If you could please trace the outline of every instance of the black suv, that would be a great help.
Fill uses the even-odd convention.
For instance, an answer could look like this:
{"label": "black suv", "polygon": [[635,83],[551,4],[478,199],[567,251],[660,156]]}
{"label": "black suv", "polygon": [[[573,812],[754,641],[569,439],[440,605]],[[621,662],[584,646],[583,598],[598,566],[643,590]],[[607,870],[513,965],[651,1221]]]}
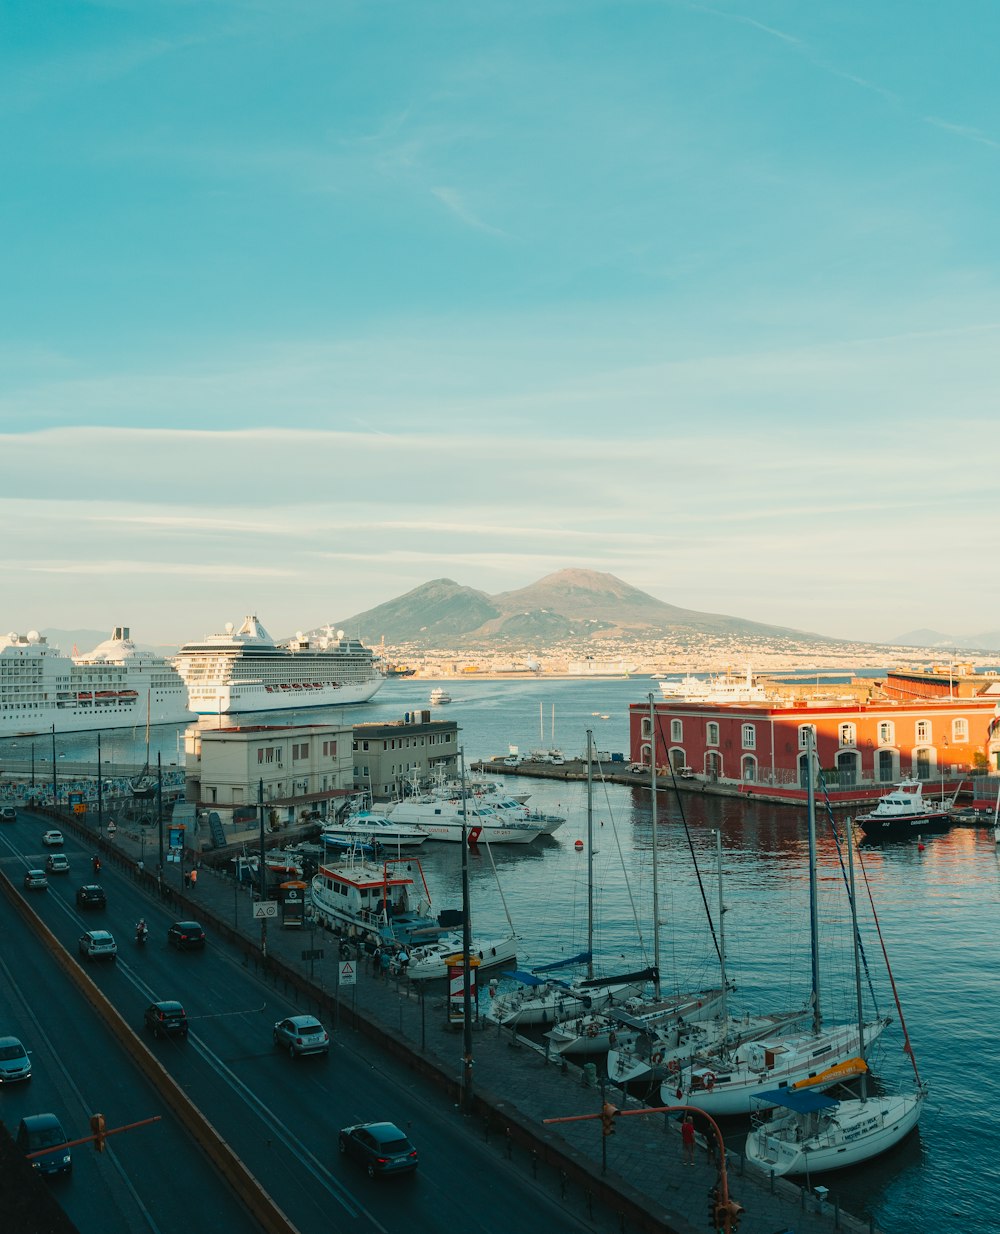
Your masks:
{"label": "black suv", "polygon": [[167,934],[167,940],[169,944],[179,949],[193,949],[204,948],[206,939],[205,930],[195,921],[180,921],[172,924],[169,928]]}
{"label": "black suv", "polygon": [[78,908],[106,908],[106,895],[104,890],[100,885],[92,884],[79,887],[76,892],[76,904]]}
{"label": "black suv", "polygon": [[144,1015],[145,1026],[150,1029],[154,1037],[169,1036],[178,1036],[186,1038],[188,1033],[188,1022],[184,1008],[180,1002],[168,1000],[151,1003],[146,1009]]}

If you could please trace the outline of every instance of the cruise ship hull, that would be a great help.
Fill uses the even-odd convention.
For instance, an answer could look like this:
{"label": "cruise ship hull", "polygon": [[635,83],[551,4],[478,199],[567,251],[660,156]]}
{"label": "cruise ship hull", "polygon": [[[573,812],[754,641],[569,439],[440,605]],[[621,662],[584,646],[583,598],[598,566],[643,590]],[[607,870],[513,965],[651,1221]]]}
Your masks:
{"label": "cruise ship hull", "polygon": [[300,710],[306,708],[353,705],[369,701],[382,686],[384,679],[379,677],[367,682],[345,685],[301,683],[267,687],[260,683],[241,683],[237,686],[192,687],[189,693],[190,707],[197,715],[220,715],[291,710]]}
{"label": "cruise ship hull", "polygon": [[[0,718],[0,737],[44,735],[53,733],[53,726],[56,734],[99,730],[103,731],[145,726],[147,719],[146,698],[142,697],[128,700],[114,701],[103,707],[55,707],[39,708],[36,714],[25,712],[16,716]],[[192,719],[185,692],[181,691],[178,698],[151,702],[149,710],[149,725],[154,726],[164,724],[180,724]]]}

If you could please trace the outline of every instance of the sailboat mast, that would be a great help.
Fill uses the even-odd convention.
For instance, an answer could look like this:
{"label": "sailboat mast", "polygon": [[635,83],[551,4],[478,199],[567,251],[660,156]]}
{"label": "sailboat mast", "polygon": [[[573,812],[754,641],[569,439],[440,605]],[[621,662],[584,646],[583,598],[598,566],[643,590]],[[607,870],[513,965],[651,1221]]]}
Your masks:
{"label": "sailboat mast", "polygon": [[653,961],[655,970],[654,985],[655,996],[658,1000],[661,994],[660,973],[660,932],[658,886],[658,863],[657,798],[655,772],[655,758],[651,755],[655,744],[655,711],[654,696],[651,692],[648,696],[650,711],[651,756],[651,791],[650,795],[651,807],[652,872],[653,926]]}
{"label": "sailboat mast", "polygon": [[810,912],[810,929],[812,964],[813,1026],[815,1033],[820,1031],[822,1020],[820,1000],[817,888],[818,890],[816,838],[814,749],[815,735],[811,727],[805,729],[807,760],[807,799]]}
{"label": "sailboat mast", "polygon": [[718,888],[719,948],[722,993],[721,1014],[721,1019],[724,1026],[728,1026],[727,993],[727,979],[725,957],[724,908],[723,895],[722,859],[722,849],[721,830],[715,830],[716,843]]}
{"label": "sailboat mast", "polygon": [[[862,1058],[866,1058],[865,1043],[860,958],[857,917],[857,905],[855,891],[854,856],[854,841],[852,820],[849,815],[846,820],[846,836],[848,852],[848,867],[850,900],[855,971],[856,1003],[859,1038],[859,1048]],[[863,1100],[867,1095],[867,1073],[863,1072],[861,1078],[861,1096]]]}
{"label": "sailboat mast", "polygon": [[593,939],[594,933],[593,910],[593,817],[592,798],[593,780],[592,776],[593,754],[593,730],[586,730],[587,742],[587,843],[588,932],[587,952],[588,956],[588,979],[594,979],[593,959]]}

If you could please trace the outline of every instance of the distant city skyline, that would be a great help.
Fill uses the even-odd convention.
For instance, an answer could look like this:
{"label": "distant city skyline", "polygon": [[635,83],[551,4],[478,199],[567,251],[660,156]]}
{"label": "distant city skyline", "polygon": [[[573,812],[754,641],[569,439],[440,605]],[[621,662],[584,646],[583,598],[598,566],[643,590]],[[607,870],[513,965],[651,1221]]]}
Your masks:
{"label": "distant city skyline", "polygon": [[0,351],[4,630],[130,626],[137,641],[179,645],[255,612],[274,635],[338,621],[441,577],[494,595],[568,567],[605,571],[669,604],[850,640],[886,642],[921,627],[959,638],[997,630],[998,587],[992,561],[999,452],[995,405],[1000,382],[997,83],[992,61],[1000,14],[986,5],[932,22],[889,0],[810,9],[781,0],[717,7],[692,0],[453,4],[342,6],[319,1],[52,3],[20,7],[0,50],[7,243]]}

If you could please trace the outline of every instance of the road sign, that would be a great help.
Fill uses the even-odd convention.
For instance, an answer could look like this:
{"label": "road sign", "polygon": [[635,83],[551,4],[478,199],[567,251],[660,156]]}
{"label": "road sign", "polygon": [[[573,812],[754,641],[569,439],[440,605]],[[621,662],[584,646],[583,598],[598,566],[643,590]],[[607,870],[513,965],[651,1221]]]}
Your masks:
{"label": "road sign", "polygon": [[111,836],[115,835],[117,828],[115,823],[113,820],[109,820],[106,830],[108,835]]}
{"label": "road sign", "polygon": [[356,984],[356,967],[354,961],[341,961],[339,964],[339,984],[353,986]]}
{"label": "road sign", "polygon": [[278,914],[278,904],[274,901],[258,901],[252,905],[252,918],[259,919],[276,918]]}
{"label": "road sign", "polygon": [[324,958],[324,949],[313,949],[311,950],[303,950],[301,953],[301,960],[319,960]]}

